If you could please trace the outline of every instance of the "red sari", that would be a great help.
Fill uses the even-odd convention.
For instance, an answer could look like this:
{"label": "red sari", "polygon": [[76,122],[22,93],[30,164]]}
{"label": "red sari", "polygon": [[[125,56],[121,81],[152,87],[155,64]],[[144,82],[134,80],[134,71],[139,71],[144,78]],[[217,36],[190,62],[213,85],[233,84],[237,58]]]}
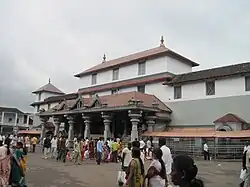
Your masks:
{"label": "red sari", "polygon": [[94,151],[94,142],[91,140],[89,143],[89,157],[90,159],[94,159],[95,158]]}

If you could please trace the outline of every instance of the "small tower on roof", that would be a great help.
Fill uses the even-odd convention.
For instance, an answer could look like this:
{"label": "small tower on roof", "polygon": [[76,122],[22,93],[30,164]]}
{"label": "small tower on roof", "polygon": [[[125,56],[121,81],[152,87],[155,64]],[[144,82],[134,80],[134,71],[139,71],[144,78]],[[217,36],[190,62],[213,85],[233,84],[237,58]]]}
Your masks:
{"label": "small tower on roof", "polygon": [[44,100],[46,98],[52,96],[57,96],[66,94],[64,93],[59,89],[56,87],[51,83],[51,79],[49,78],[48,84],[45,85],[35,91],[31,92],[37,96],[36,98],[36,102],[40,102]]}
{"label": "small tower on roof", "polygon": [[160,45],[160,47],[165,47],[164,42],[164,38],[165,37],[161,36]]}

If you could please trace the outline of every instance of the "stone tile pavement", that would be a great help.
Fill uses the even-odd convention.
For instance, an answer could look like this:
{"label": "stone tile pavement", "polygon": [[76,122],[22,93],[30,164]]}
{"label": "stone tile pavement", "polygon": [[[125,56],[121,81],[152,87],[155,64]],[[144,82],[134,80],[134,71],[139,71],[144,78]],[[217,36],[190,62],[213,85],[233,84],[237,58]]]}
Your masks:
{"label": "stone tile pavement", "polygon": [[[46,160],[42,159],[42,155],[38,153],[30,153],[28,159],[28,167],[27,182],[29,187],[96,187],[100,186],[115,187],[119,186],[116,184],[117,176],[117,172],[120,168],[120,164],[112,163],[104,164],[100,165],[96,165],[94,161],[85,161],[80,165],[75,165],[71,162],[65,163],[60,163],[50,159]],[[199,169],[199,177],[203,179],[206,187],[233,187],[238,186],[239,182],[239,174],[241,163],[239,162],[235,162],[197,161],[196,163]],[[147,161],[146,169],[149,163]]]}

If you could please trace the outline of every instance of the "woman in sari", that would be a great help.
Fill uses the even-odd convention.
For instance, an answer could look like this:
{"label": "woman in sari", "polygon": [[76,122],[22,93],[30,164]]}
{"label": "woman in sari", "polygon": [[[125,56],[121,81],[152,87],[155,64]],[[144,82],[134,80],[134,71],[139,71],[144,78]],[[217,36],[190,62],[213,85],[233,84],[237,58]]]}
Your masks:
{"label": "woman in sari", "polygon": [[26,171],[25,165],[24,154],[22,150],[23,146],[23,143],[18,141],[16,149],[13,154],[12,158],[12,162],[11,175],[10,180],[12,187],[26,187],[25,176],[25,169]]}
{"label": "woman in sari", "polygon": [[129,166],[128,170],[126,174],[126,183],[127,187],[141,187],[143,185],[144,177],[144,166],[142,161],[140,157],[140,155],[141,153],[139,148],[136,147],[132,149],[132,159]]}
{"label": "woman in sari", "polygon": [[91,140],[89,142],[89,157],[90,159],[94,159],[94,142],[95,141]]}
{"label": "woman in sari", "polygon": [[1,146],[0,149],[0,186],[5,187],[7,187],[9,184],[9,180],[11,168],[11,165],[10,161],[11,155],[9,147],[9,145],[7,145],[3,146],[1,141],[0,146]]}
{"label": "woman in sari", "polygon": [[108,161],[109,149],[108,144],[109,143],[105,142],[103,153],[102,156],[104,157],[102,159],[104,163],[107,163]]}

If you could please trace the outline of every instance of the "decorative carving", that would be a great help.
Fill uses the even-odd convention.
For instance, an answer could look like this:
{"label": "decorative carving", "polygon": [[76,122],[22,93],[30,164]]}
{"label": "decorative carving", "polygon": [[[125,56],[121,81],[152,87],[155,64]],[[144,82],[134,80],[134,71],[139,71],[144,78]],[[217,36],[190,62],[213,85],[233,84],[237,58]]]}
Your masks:
{"label": "decorative carving", "polygon": [[155,99],[152,103],[152,105],[155,109],[156,108],[160,105],[159,104]]}
{"label": "decorative carving", "polygon": [[146,118],[146,122],[148,126],[148,132],[153,132],[154,130],[155,121],[157,117],[155,116],[147,116]]}
{"label": "decorative carving", "polygon": [[143,101],[135,99],[134,98],[133,96],[128,102],[129,105],[134,105],[135,106],[144,104],[143,103]]}
{"label": "decorative carving", "polygon": [[92,98],[92,103],[91,101],[90,107],[101,107],[102,105],[100,97],[99,98],[98,94],[95,94]]}
{"label": "decorative carving", "polygon": [[107,113],[103,112],[101,114],[103,119],[104,127],[104,140],[106,141],[109,136],[110,138],[111,133],[110,130],[110,126],[112,121],[111,120],[111,115]]}
{"label": "decorative carving", "polygon": [[132,124],[131,139],[131,141],[135,141],[133,140],[138,139],[138,125],[140,121],[141,116],[142,118],[142,113],[144,112],[140,111],[137,111],[129,110],[128,113],[129,113],[129,117],[131,118],[130,120]]}
{"label": "decorative carving", "polygon": [[89,116],[84,115],[84,114],[83,112],[82,117],[84,120],[85,127],[84,134],[84,138],[89,138],[90,134],[90,126],[91,120]]}
{"label": "decorative carving", "polygon": [[39,108],[39,113],[42,113],[46,111],[44,110],[46,109],[42,108],[40,110]]}

